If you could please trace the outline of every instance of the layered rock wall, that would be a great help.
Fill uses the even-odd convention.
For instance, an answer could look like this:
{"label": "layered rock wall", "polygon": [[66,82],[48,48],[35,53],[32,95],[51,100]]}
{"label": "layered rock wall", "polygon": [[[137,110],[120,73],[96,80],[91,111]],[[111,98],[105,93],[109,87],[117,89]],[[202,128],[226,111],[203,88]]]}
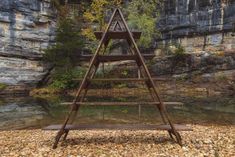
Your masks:
{"label": "layered rock wall", "polygon": [[180,43],[186,48],[188,52],[207,51],[225,51],[235,50],[235,0],[167,0],[165,4],[165,8],[162,12],[162,16],[158,24],[158,26],[162,34],[162,35],[158,40],[158,44],[161,45]]}
{"label": "layered rock wall", "polygon": [[53,41],[55,32],[56,18],[55,10],[51,6],[49,0],[1,0],[0,3],[0,82],[9,85],[20,85],[35,86],[44,76],[48,71],[48,67],[42,62],[42,58],[43,50]]}
{"label": "layered rock wall", "polygon": [[[43,50],[54,40],[56,21],[56,11],[50,6],[50,0],[0,0],[0,82],[9,85],[32,87],[36,86],[44,77],[48,72],[48,68],[42,61]],[[160,19],[157,26],[161,32],[162,36],[155,40],[158,46],[169,44],[179,43],[183,45],[188,52],[207,51],[213,52],[216,51],[228,51],[233,52],[235,48],[235,0],[167,0]]]}
{"label": "layered rock wall", "polygon": [[[205,53],[203,54],[189,54],[182,56],[168,56],[159,58],[155,58],[152,65],[151,64],[150,69],[152,73],[152,75],[176,75],[187,74],[189,75],[193,74],[198,75],[209,73],[214,73],[220,71],[231,71],[231,70],[235,71],[235,53],[228,53],[221,55]],[[235,76],[235,72],[233,75]],[[235,78],[234,76],[233,81]]]}

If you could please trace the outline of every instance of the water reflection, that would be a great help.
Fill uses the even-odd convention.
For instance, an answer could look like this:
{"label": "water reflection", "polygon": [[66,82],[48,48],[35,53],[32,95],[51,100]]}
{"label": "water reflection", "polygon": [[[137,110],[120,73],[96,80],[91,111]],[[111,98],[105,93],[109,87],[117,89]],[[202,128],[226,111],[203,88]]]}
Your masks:
{"label": "water reflection", "polygon": [[[34,128],[41,128],[48,125],[62,123],[70,106],[61,105],[59,101],[67,101],[71,98],[66,97],[58,101],[51,101],[43,99],[28,97],[16,98],[0,98],[0,130]],[[185,102],[184,106],[168,106],[167,108],[171,116],[171,118],[175,123],[206,124],[235,124],[235,99],[231,97],[232,98],[225,98],[217,100],[215,98],[201,99],[200,100],[192,98],[178,98],[178,101]],[[76,121],[77,124],[84,124],[105,123],[109,124],[118,123],[134,123],[157,124],[161,123],[160,115],[155,106],[140,106],[82,106]],[[95,100],[99,101],[99,99],[95,97],[88,97],[89,101]],[[106,100],[110,100],[110,98],[104,98],[103,96],[102,101]],[[128,101],[134,98],[127,98]]]}

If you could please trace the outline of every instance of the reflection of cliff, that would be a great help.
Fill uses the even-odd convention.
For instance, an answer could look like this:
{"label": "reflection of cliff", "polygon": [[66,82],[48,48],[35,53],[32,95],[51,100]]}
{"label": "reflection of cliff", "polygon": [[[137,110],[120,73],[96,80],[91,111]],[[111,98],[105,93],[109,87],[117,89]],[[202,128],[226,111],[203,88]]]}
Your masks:
{"label": "reflection of cliff", "polygon": [[164,41],[163,43],[169,43],[179,42],[186,46],[188,51],[207,50],[228,50],[235,49],[235,41],[234,37],[235,33],[233,32],[235,28],[235,0],[223,0],[225,1],[217,0],[170,0],[166,1],[164,10],[162,12],[162,17],[159,22],[158,26],[162,34],[160,41]]}
{"label": "reflection of cliff", "polygon": [[18,129],[22,129],[22,128],[34,126],[42,121],[44,116],[47,115],[47,114],[41,106],[34,102],[30,101],[25,101],[25,98],[10,100],[2,105],[0,105],[0,120],[1,118],[0,125],[0,130],[9,129],[13,129],[11,128]]}
{"label": "reflection of cliff", "polygon": [[53,39],[54,34],[54,30],[56,22],[55,14],[48,1],[35,0],[27,1],[1,0],[0,3],[0,70],[0,82],[12,85],[26,84],[30,86],[33,86],[39,82],[47,72],[47,69],[41,61],[43,51]]}
{"label": "reflection of cliff", "polygon": [[0,130],[15,129],[34,128],[34,127],[38,128],[43,126],[48,125],[53,121],[53,123],[59,123],[63,120],[65,113],[63,112],[67,112],[68,107],[66,106],[59,105],[57,101],[57,103],[45,100],[45,99],[36,98],[24,96],[18,96],[20,97],[13,96],[15,97],[11,97],[3,98],[5,97],[0,97]]}

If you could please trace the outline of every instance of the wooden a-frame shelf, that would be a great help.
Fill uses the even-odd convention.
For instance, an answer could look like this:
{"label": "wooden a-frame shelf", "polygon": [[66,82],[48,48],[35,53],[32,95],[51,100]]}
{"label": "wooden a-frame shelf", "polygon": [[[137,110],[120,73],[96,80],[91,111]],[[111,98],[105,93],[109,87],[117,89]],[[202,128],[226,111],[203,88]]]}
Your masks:
{"label": "wooden a-frame shelf", "polygon": [[[61,137],[64,135],[64,140],[66,139],[68,134],[70,130],[79,130],[108,129],[112,130],[116,129],[125,130],[166,130],[172,139],[182,146],[182,140],[180,135],[177,131],[191,131],[192,129],[183,125],[173,124],[168,113],[166,109],[166,104],[177,105],[182,104],[178,102],[163,102],[160,97],[154,81],[144,61],[144,59],[153,57],[151,56],[146,56],[141,54],[135,40],[140,38],[142,32],[131,32],[128,26],[120,9],[116,8],[114,11],[106,28],[105,32],[95,32],[96,39],[100,39],[100,42],[94,54],[90,59],[90,64],[88,69],[81,83],[73,101],[66,104],[71,105],[71,109],[67,116],[63,125],[54,125],[44,128],[47,130],[59,130],[55,138],[53,148],[56,148]],[[81,105],[87,105],[85,104],[95,105],[99,104],[104,106],[110,104],[109,102],[83,102],[86,95],[91,81],[94,81],[94,76],[101,62],[109,62],[120,61],[122,60],[134,60],[137,64],[142,77],[144,78],[139,79],[132,79],[132,80],[128,78],[124,79],[111,79],[108,81],[144,81],[150,93],[153,102],[111,102],[114,105],[138,105],[141,103],[146,104],[155,105],[159,112],[162,119],[163,125],[143,125],[139,124],[131,125],[127,124],[113,125],[98,124],[90,125],[71,125],[74,121]],[[128,44],[131,51],[131,55],[101,55],[101,51],[106,50],[108,44],[111,39],[126,39]],[[98,81],[105,81],[104,80],[95,80]],[[119,29],[116,28],[119,24]],[[118,16],[120,18],[114,18]]]}

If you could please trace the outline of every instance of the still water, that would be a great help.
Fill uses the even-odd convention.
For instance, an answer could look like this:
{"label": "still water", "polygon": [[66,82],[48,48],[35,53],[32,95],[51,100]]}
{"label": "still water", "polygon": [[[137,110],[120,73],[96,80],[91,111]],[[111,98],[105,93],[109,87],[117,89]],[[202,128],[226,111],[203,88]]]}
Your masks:
{"label": "still water", "polygon": [[[41,128],[51,124],[58,124],[62,123],[70,107],[60,103],[72,99],[68,97],[56,99],[52,101],[40,98],[24,97],[12,97],[10,98],[0,98],[0,130],[18,129]],[[184,105],[167,106],[167,109],[173,122],[181,124],[210,124],[235,125],[235,97],[213,98],[202,99],[194,98],[177,98],[179,101],[184,102]],[[155,106],[143,106],[81,106],[75,123],[80,124],[91,124],[98,123],[113,124],[132,123],[153,124],[157,124],[161,123],[159,112]],[[98,98],[91,97],[87,100],[94,101],[99,101]],[[110,98],[104,98],[103,96],[102,101],[106,100],[110,100]],[[128,98],[129,100],[133,98]]]}

